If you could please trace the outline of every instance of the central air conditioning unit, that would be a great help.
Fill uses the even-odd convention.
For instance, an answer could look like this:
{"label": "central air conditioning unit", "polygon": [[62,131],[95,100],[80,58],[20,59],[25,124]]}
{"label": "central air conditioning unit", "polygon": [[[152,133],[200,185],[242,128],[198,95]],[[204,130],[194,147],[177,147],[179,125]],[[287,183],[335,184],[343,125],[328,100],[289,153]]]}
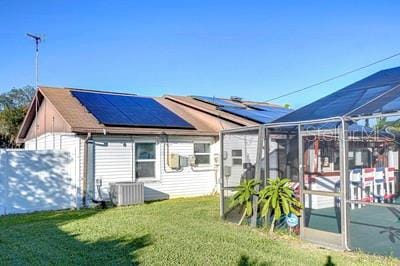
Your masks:
{"label": "central air conditioning unit", "polygon": [[140,204],[144,204],[144,183],[140,182],[119,182],[115,183],[110,183],[110,197],[113,204],[118,206],[122,206]]}

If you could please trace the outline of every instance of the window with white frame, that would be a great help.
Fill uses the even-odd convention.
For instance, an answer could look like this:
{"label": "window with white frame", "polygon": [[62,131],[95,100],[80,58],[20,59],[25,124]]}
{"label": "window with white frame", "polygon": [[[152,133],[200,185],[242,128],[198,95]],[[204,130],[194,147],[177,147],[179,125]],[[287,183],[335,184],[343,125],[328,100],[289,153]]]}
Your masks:
{"label": "window with white frame", "polygon": [[194,148],[195,164],[198,165],[210,165],[210,159],[211,155],[210,148],[210,143],[194,143]]}
{"label": "window with white frame", "polygon": [[232,150],[232,165],[242,165],[242,150],[240,149],[236,149],[238,150]]}
{"label": "window with white frame", "polygon": [[138,142],[140,143],[135,143],[135,162],[136,160],[135,166],[136,178],[155,178],[156,176],[156,144],[151,142],[141,142],[143,143]]}

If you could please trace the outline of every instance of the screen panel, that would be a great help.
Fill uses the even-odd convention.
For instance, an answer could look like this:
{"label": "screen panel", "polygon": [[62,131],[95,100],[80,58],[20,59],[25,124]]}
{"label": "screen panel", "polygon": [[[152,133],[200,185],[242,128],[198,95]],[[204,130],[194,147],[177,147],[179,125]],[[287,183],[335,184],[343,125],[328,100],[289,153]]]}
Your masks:
{"label": "screen panel", "polygon": [[360,250],[370,253],[382,255],[400,257],[400,209],[393,207],[367,206],[363,206],[359,208],[350,208],[349,217],[350,215],[350,224],[349,228],[350,244],[351,249]]}

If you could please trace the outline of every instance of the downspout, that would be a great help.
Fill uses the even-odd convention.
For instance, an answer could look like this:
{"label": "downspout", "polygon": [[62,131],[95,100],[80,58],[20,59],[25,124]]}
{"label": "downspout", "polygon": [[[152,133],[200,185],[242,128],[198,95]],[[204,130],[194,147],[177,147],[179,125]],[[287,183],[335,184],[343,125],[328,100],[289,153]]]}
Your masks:
{"label": "downspout", "polygon": [[82,183],[83,191],[82,202],[84,207],[87,207],[88,183],[89,174],[88,170],[88,162],[89,158],[88,151],[89,150],[88,147],[89,140],[91,139],[91,133],[89,132],[86,137],[84,141],[84,152],[83,171],[83,185]]}
{"label": "downspout", "polygon": [[224,191],[224,148],[223,141],[224,135],[222,131],[219,132],[220,150],[220,163],[219,167],[220,171],[220,183],[219,181],[220,187],[220,218],[224,219],[225,213]]}

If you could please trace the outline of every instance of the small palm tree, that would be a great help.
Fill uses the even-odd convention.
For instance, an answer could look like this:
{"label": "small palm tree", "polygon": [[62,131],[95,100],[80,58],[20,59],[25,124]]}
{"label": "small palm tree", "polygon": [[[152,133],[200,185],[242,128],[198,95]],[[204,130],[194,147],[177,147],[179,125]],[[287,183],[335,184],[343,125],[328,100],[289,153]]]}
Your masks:
{"label": "small palm tree", "polygon": [[294,197],[294,193],[293,189],[289,187],[290,180],[286,178],[278,178],[274,179],[269,179],[266,187],[259,192],[259,201],[258,203],[262,205],[261,212],[261,217],[269,217],[271,211],[273,211],[273,218],[269,232],[272,233],[275,225],[275,221],[280,218],[282,214],[288,215],[292,213],[298,216],[300,215],[300,210],[302,207],[301,203]]}
{"label": "small palm tree", "polygon": [[236,193],[232,197],[230,206],[231,208],[235,207],[239,205],[244,207],[243,215],[242,216],[238,224],[239,225],[241,225],[243,221],[246,216],[250,216],[252,215],[253,207],[253,196],[258,194],[256,193],[255,187],[260,184],[260,181],[257,181],[253,179],[251,180],[247,180],[241,183],[240,186],[235,189]]}

